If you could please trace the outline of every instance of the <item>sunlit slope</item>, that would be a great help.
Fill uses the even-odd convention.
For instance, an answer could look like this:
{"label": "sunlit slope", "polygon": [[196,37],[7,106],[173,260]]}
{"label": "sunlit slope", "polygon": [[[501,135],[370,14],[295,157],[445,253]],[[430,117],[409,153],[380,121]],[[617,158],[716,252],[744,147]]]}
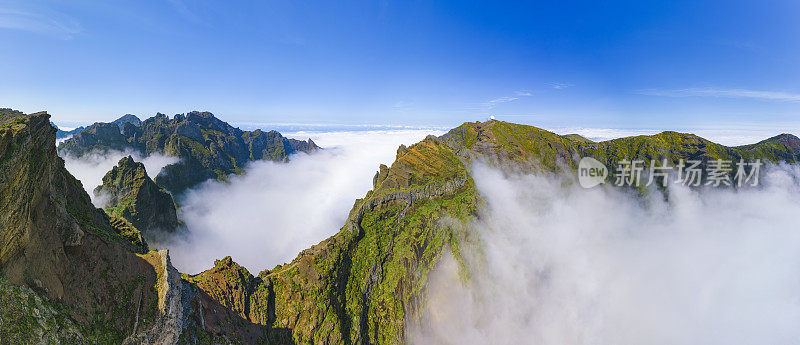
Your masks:
{"label": "sunlit slope", "polygon": [[[422,293],[431,270],[446,251],[451,251],[457,259],[462,245],[470,238],[463,225],[474,218],[480,201],[470,176],[469,165],[477,160],[505,169],[552,172],[571,171],[582,156],[592,156],[609,165],[624,159],[662,160],[697,159],[760,159],[771,162],[799,160],[798,139],[790,135],[784,135],[745,147],[726,147],[690,134],[667,132],[655,135],[625,138],[598,143],[569,136],[561,136],[535,127],[496,121],[467,123],[438,138],[432,136],[412,146],[399,148],[395,162],[389,167],[381,166],[374,179],[374,189],[356,202],[340,232],[303,252],[292,262],[261,273],[254,279],[239,279],[251,285],[245,292],[246,307],[239,307],[249,321],[287,330],[297,343],[336,344],[355,344],[364,341],[379,344],[404,343],[406,322],[418,322],[416,312],[424,302]],[[193,279],[203,280],[206,272]]]}
{"label": "sunlit slope", "polygon": [[720,159],[738,162],[741,158],[748,162],[759,158],[766,163],[788,162],[793,163],[800,161],[800,139],[790,134],[782,134],[752,145],[729,147],[715,143],[692,134],[668,131],[653,135],[645,135],[629,137],[600,142],[596,142],[570,135],[561,136],[551,132],[531,126],[514,124],[501,121],[464,123],[440,138],[455,150],[466,150],[476,157],[529,164],[540,170],[550,171],[563,170],[567,171],[575,167],[580,158],[588,156],[595,158],[612,168],[623,159],[632,160],[642,160],[647,163],[654,159],[660,163],[665,159],[675,165],[680,159],[704,161]]}
{"label": "sunlit slope", "polygon": [[[427,275],[445,250],[450,247],[457,255],[459,244],[456,223],[469,219],[476,208],[477,198],[466,168],[452,149],[432,136],[408,148],[401,147],[391,167],[383,167],[375,179],[375,189],[364,198],[357,200],[345,224],[338,234],[302,252],[293,262],[260,273],[250,290],[249,306],[240,308],[251,322],[269,325],[277,329],[290,329],[295,340],[300,343],[331,344],[356,344],[367,338],[372,343],[401,343],[404,339],[404,328],[407,311],[416,309],[421,300]],[[200,281],[207,280],[211,270],[190,279]]]}

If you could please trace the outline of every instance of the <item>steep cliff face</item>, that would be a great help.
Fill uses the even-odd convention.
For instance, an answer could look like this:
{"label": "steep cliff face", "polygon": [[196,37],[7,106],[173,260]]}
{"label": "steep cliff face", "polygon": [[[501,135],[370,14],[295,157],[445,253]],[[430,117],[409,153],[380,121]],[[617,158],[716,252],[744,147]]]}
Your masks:
{"label": "steep cliff face", "polygon": [[[375,180],[376,188],[363,199],[357,201],[344,226],[338,234],[303,252],[292,262],[261,273],[254,277],[227,258],[217,262],[215,268],[190,278],[207,296],[237,312],[237,320],[269,327],[269,332],[261,331],[276,339],[289,335],[294,343],[312,344],[403,343],[406,318],[420,305],[427,275],[446,250],[458,256],[461,239],[465,236],[462,223],[471,218],[477,206],[477,198],[466,168],[450,148],[431,137],[415,145],[399,149],[397,159],[391,167],[385,167]],[[219,334],[238,334],[230,323],[216,329]],[[206,311],[207,319],[214,316]]]}
{"label": "steep cliff face", "polygon": [[260,130],[252,131],[242,131],[218,119],[208,112],[191,112],[187,114],[180,114],[171,119],[165,115],[159,114],[142,122],[139,126],[130,121],[123,123],[121,127],[114,129],[118,125],[97,123],[59,145],[59,153],[80,156],[92,151],[112,149],[117,150],[131,149],[146,155],[157,153],[179,157],[182,161],[165,167],[154,180],[160,186],[176,194],[207,179],[225,179],[228,174],[241,173],[247,162],[257,160],[283,161],[291,154],[297,152],[310,152],[319,148],[311,140],[303,141],[285,138],[276,131],[264,132]]}
{"label": "steep cliff face", "polygon": [[[63,160],[56,155],[55,146],[56,129],[51,126],[46,113],[27,115],[3,108],[0,112],[0,241],[0,272],[7,283],[13,286],[25,285],[55,305],[61,316],[73,320],[84,336],[94,342],[118,343],[133,330],[136,324],[148,324],[154,321],[150,306],[157,300],[153,290],[156,275],[151,265],[132,252],[133,246],[110,223],[104,212],[94,207],[80,183],[65,170]],[[14,335],[24,338],[29,335],[24,328]]]}
{"label": "steep cliff face", "polygon": [[176,213],[176,209],[171,195],[166,191],[158,187],[147,174],[143,164],[135,161],[129,156],[121,159],[117,165],[103,177],[103,184],[94,189],[94,193],[104,204],[104,208],[109,215],[122,218],[128,221],[146,237],[157,236],[164,233],[174,232],[180,225]]}

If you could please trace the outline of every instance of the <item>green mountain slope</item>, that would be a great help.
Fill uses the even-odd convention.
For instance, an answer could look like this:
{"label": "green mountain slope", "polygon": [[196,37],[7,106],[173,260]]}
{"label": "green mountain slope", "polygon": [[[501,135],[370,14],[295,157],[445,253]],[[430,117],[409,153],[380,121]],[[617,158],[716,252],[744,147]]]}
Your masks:
{"label": "green mountain slope", "polygon": [[122,218],[129,222],[146,236],[156,236],[176,231],[180,224],[176,214],[176,209],[171,195],[166,191],[158,187],[147,174],[143,164],[135,161],[130,156],[122,158],[116,166],[103,177],[103,184],[95,188],[94,194],[105,202],[104,208],[109,215]]}

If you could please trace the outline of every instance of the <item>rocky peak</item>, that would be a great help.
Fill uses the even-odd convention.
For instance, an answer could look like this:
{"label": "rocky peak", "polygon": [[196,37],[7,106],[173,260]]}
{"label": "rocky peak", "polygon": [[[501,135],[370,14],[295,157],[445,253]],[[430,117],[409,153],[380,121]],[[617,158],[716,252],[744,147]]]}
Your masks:
{"label": "rocky peak", "polygon": [[137,127],[141,126],[142,125],[142,121],[136,116],[131,114],[127,114],[111,122],[115,124],[122,130],[124,125],[127,124],[131,124]]}
{"label": "rocky peak", "polygon": [[119,126],[113,123],[95,123],[59,145],[59,149],[74,155],[80,156],[93,150],[123,150],[129,146],[128,140],[122,133]]}
{"label": "rocky peak", "polygon": [[[92,343],[120,343],[124,337],[132,331],[136,323],[147,323],[147,307],[155,303],[156,296],[151,290],[156,280],[152,266],[131,251],[129,243],[110,225],[108,218],[103,211],[95,208],[80,183],[65,169],[63,160],[57,156],[55,146],[56,129],[49,124],[49,115],[45,112],[27,115],[14,111],[0,110],[0,225],[0,273],[10,285],[25,285],[51,302],[61,306],[57,309],[65,313],[59,318],[71,318],[83,329],[91,329],[95,337],[103,336]],[[3,340],[9,331],[13,334],[15,329],[2,327]]]}
{"label": "rocky peak", "polygon": [[179,224],[174,203],[170,194],[166,191],[158,187],[148,175],[143,164],[139,162],[135,162],[132,157],[128,156],[122,158],[117,165],[103,177],[103,184],[94,190],[95,195],[105,202],[104,208],[108,214],[125,219],[142,232],[145,238],[152,238],[162,232],[173,232],[178,228]]}

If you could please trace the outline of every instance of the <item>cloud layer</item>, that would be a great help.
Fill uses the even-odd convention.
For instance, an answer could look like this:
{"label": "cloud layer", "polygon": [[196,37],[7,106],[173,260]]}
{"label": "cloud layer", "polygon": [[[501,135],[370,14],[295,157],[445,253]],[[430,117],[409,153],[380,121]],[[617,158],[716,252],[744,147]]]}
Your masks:
{"label": "cloud layer", "polygon": [[478,165],[474,169],[475,181],[487,204],[473,230],[481,242],[479,249],[464,252],[472,277],[466,284],[458,278],[458,267],[450,257],[433,274],[427,292],[429,307],[424,314],[424,326],[411,325],[410,338],[414,344],[787,344],[800,339],[800,275],[800,234],[795,223],[800,210],[800,170],[796,167],[774,168],[765,178],[765,189],[740,191],[706,190],[698,193],[678,186],[670,187],[668,201],[657,191],[644,201],[623,192],[601,188],[585,190],[561,179],[532,176],[508,176]]}
{"label": "cloud layer", "polygon": [[796,102],[800,101],[800,94],[780,91],[767,91],[759,90],[737,89],[701,88],[688,88],[684,89],[677,89],[669,90],[651,89],[639,90],[639,94],[654,96],[679,97],[712,97],[757,99],[764,100],[775,101]]}
{"label": "cloud layer", "polygon": [[429,134],[442,134],[425,130],[397,130],[393,131],[371,131],[312,133],[306,132],[290,133],[286,135],[303,139],[310,137],[325,149],[314,154],[294,154],[288,163],[260,162],[250,163],[244,176],[232,176],[228,182],[210,181],[187,193],[181,202],[180,216],[188,227],[188,235],[155,245],[169,247],[174,265],[183,272],[197,273],[212,266],[214,260],[228,255],[254,273],[291,260],[301,251],[336,233],[343,224],[356,198],[362,198],[372,187],[372,179],[380,163],[392,164],[399,144],[414,144]]}
{"label": "cloud layer", "polygon": [[92,152],[79,158],[69,155],[62,156],[65,162],[65,166],[70,173],[81,182],[84,188],[91,197],[93,202],[96,206],[100,207],[100,200],[96,200],[93,192],[94,188],[102,184],[102,178],[108,172],[124,157],[131,156],[135,161],[143,163],[148,174],[152,179],[159,173],[164,166],[178,162],[178,158],[165,156],[158,154],[153,154],[145,158],[141,156],[138,152],[130,151],[111,151],[107,152]]}

